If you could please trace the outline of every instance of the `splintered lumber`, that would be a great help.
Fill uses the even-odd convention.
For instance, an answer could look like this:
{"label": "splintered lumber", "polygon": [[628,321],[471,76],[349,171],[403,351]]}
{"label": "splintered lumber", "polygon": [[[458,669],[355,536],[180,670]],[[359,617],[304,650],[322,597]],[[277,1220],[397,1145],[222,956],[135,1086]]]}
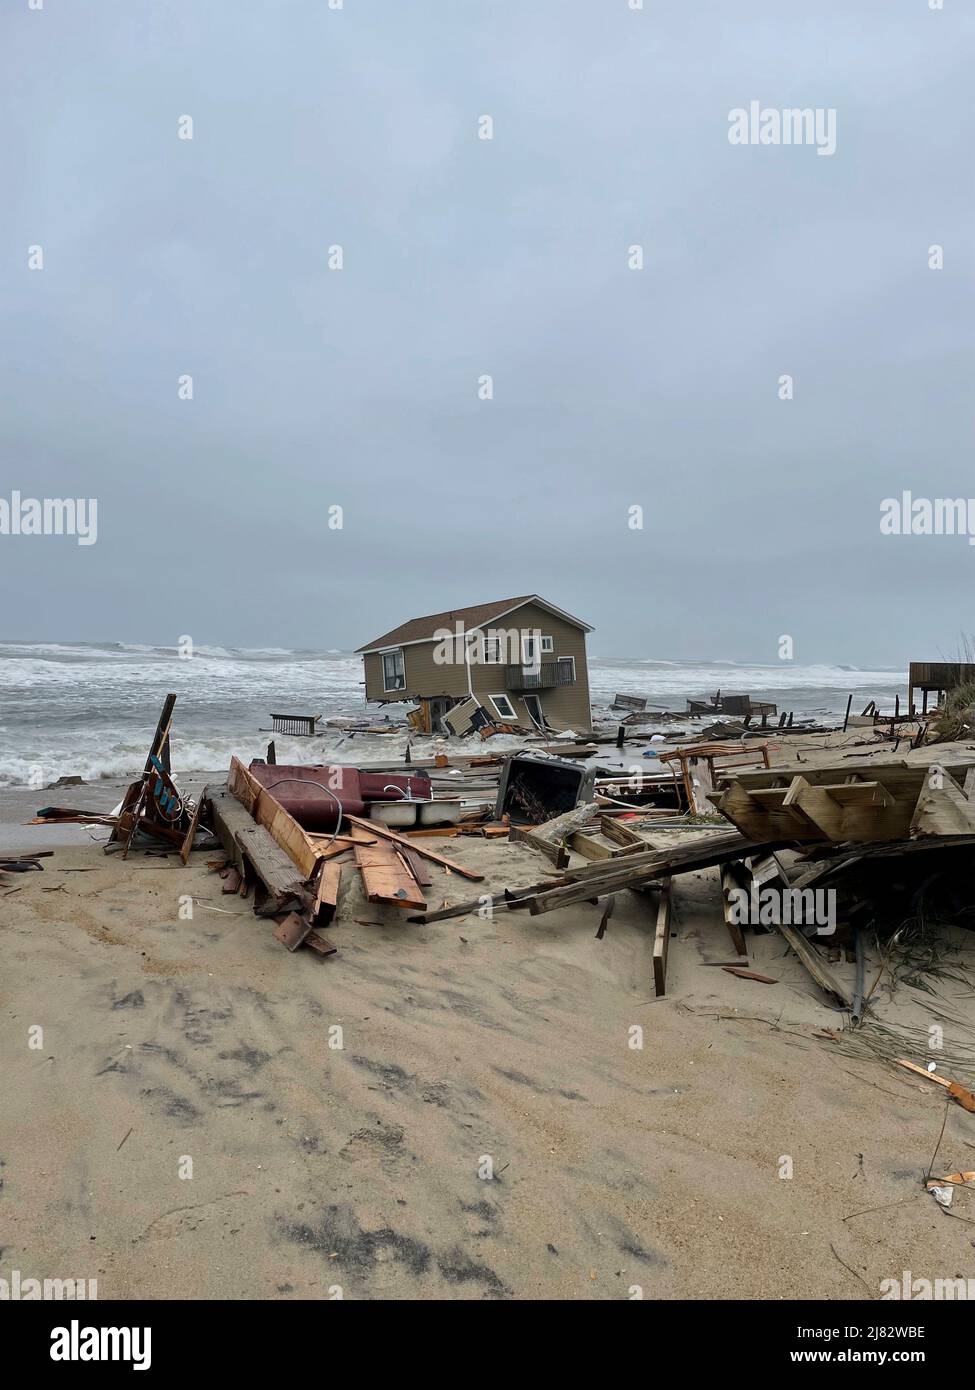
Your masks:
{"label": "splintered lumber", "polygon": [[556,869],[563,869],[569,862],[569,854],[564,845],[551,842],[540,837],[531,830],[521,826],[511,825],[509,831],[509,841],[513,843],[523,843],[543,854],[547,858],[551,861]]}
{"label": "splintered lumber", "polygon": [[302,944],[311,948],[323,957],[336,954],[337,948],[328,940],[312,928],[305,937]]}
{"label": "splintered lumber", "polygon": [[795,927],[782,923],[773,923],[774,928],[781,934],[796,954],[817,985],[825,992],[836,997],[843,1006],[849,1009],[852,1005],[852,999],[846,988],[828,969],[815,949]]}
{"label": "splintered lumber", "polygon": [[959,1083],[940,1076],[906,1059],[895,1059],[898,1065],[907,1068],[928,1080],[936,1083],[944,1087],[946,1091],[958,1104],[971,1113],[975,1113],[975,1095]]}
{"label": "splintered lumber", "polygon": [[274,937],[285,945],[289,951],[294,952],[305,940],[313,928],[310,923],[293,912],[285,917],[273,932]]}
{"label": "splintered lumber", "polygon": [[592,802],[583,804],[560,816],[531,828],[511,826],[510,836],[512,840],[527,844],[548,857],[558,870],[568,864],[567,843],[576,831],[593,820],[597,812],[597,804]]}
{"label": "splintered lumber", "polygon": [[227,894],[236,893],[245,880],[242,874],[235,868],[230,868],[223,876],[222,893]]}
{"label": "splintered lumber", "polygon": [[180,857],[184,866],[188,861],[199,825],[202,811],[207,794],[207,788],[205,785],[199,796],[180,851]]}
{"label": "splintered lumber", "polygon": [[576,853],[592,861],[603,861],[618,857],[621,851],[618,846],[607,845],[601,842],[591,835],[577,830],[568,839],[569,848]]}
{"label": "splintered lumber", "polygon": [[[919,794],[911,825],[911,833],[918,836],[964,835],[975,833],[975,804],[970,799],[968,794],[948,772],[933,766],[927,782]],[[970,783],[966,777],[966,787]]]}
{"label": "splintered lumber", "polygon": [[757,846],[735,832],[714,836],[707,842],[696,841],[666,850],[652,850],[646,853],[628,855],[620,859],[589,864],[565,871],[563,876],[568,883],[537,894],[529,903],[532,916],[581,901],[595,900],[617,889],[644,886],[653,881],[717,865],[748,854],[760,854],[770,849],[781,847],[781,842]]}
{"label": "splintered lumber", "polygon": [[972,770],[973,763],[929,764],[898,762],[854,763],[839,767],[804,768],[801,777],[784,768],[738,773],[731,779],[723,775],[718,789],[709,798],[742,832],[760,838],[790,835],[794,840],[861,843],[904,840],[913,835],[967,835],[975,831],[975,805],[969,799],[964,784]]}
{"label": "splintered lumber", "polygon": [[396,853],[421,887],[432,886],[432,876],[421,858],[415,853],[408,849],[396,847]]}
{"label": "splintered lumber", "polygon": [[607,875],[625,875],[638,872],[648,866],[662,869],[665,875],[697,870],[748,856],[761,856],[773,850],[786,847],[789,841],[754,842],[734,831],[707,834],[707,838],[677,844],[668,848],[649,847],[643,852],[633,854],[607,864],[589,864],[565,870],[564,877],[570,881]]}
{"label": "splintered lumber", "polygon": [[218,791],[209,797],[215,832],[230,860],[242,876],[248,863],[270,896],[273,913],[283,910],[301,897],[304,881],[295,864],[273,839],[267,829],[255,823],[240,802],[225,791]]}
{"label": "splintered lumber", "polygon": [[502,895],[483,894],[478,898],[420,914],[407,919],[410,923],[428,924],[457,917],[460,917],[489,906],[492,910],[502,907],[512,910],[529,906],[536,894],[558,884],[563,880],[550,880],[516,889],[505,889]]}
{"label": "splintered lumber", "polygon": [[781,826],[785,824],[787,838],[797,840],[812,840],[821,838],[820,834],[811,827],[806,819],[789,810],[785,815],[777,814],[761,804],[750,790],[737,781],[723,791],[708,793],[708,798],[723,815],[736,826],[742,834],[756,840],[767,839],[776,823],[780,828],[773,833],[781,834]]}
{"label": "splintered lumber", "polygon": [[731,895],[744,887],[735,871],[735,867],[731,862],[721,867],[721,883],[724,919],[733,947],[739,956],[744,957],[748,954],[741,923],[737,919],[734,906],[734,900]]}
{"label": "splintered lumber", "polygon": [[160,717],[151,743],[144,770],[144,776],[148,776],[153,771],[153,757],[161,759],[167,772],[170,771],[169,738],[174,708],[177,698],[176,693],[171,693],[166,696]]}
{"label": "splintered lumber", "polygon": [[484,876],[469,869],[428,849],[415,841],[408,840],[398,835],[377,821],[368,820],[353,816],[345,816],[350,824],[365,832],[368,837],[375,836],[388,841],[402,848],[411,850],[425,859],[462,876],[472,881],[483,881]]}
{"label": "splintered lumber", "polygon": [[326,861],[321,867],[312,915],[313,919],[325,923],[332,920],[337,907],[341,883],[342,865]]}
{"label": "splintered lumber", "polygon": [[602,835],[627,850],[639,852],[648,849],[648,842],[638,833],[612,815],[602,812],[599,817],[599,827]]}
{"label": "splintered lumber", "polygon": [[232,757],[228,785],[229,792],[237,798],[257,823],[265,827],[273,839],[297,867],[304,880],[310,879],[315,870],[321,854],[318,846],[283,806],[256,780],[236,757]]}
{"label": "splintered lumber", "polygon": [[589,802],[576,807],[572,810],[534,827],[534,834],[539,838],[553,842],[563,842],[575,831],[596,817],[598,810],[596,802]]}
{"label": "splintered lumber", "polygon": [[356,862],[362,877],[363,886],[368,902],[382,903],[401,908],[426,908],[426,901],[419,886],[409,869],[400,858],[395,847],[380,840],[368,844],[369,835],[363,833],[362,842],[355,842],[354,849]]}
{"label": "splintered lumber", "polygon": [[778,983],[777,979],[759,973],[736,965],[725,965],[721,967],[727,972],[740,978],[746,979],[767,984],[774,984]]}
{"label": "splintered lumber", "polygon": [[656,997],[664,996],[666,988],[666,975],[671,913],[671,879],[664,880],[661,886],[657,910],[653,954],[653,970],[655,993]]}

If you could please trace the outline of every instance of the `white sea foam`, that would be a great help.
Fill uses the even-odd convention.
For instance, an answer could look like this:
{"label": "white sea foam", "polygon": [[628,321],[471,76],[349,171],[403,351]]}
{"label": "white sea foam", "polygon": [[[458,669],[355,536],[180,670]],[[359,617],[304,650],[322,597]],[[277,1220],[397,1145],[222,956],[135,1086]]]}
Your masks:
{"label": "white sea foam", "polygon": [[[368,761],[402,759],[408,734],[350,736],[328,728],[316,739],[289,739],[269,734],[270,712],[318,714],[331,718],[402,719],[406,705],[365,706],[361,658],[349,652],[203,646],[192,660],[181,660],[174,649],[133,643],[24,643],[0,642],[0,786],[23,785],[39,778],[44,786],[64,775],[81,775],[87,781],[140,773],[162,701],[169,691],[178,694],[173,734],[173,765],[177,770],[209,772],[227,768],[232,752],[246,760],[265,755],[268,740],[273,736],[279,761],[325,761],[331,756]],[[594,705],[608,707],[617,691],[646,696],[653,707],[683,710],[686,697],[704,699],[720,688],[724,693],[747,693],[801,713],[843,713],[849,691],[861,692],[854,705],[875,698],[892,707],[894,692],[905,693],[902,672],[858,671],[831,665],[738,664],[733,671],[718,662],[677,662],[657,658],[638,660],[590,658],[590,685]],[[410,742],[416,756],[426,756],[444,745],[415,738]],[[500,736],[491,741],[493,751],[516,745],[517,740]]]}

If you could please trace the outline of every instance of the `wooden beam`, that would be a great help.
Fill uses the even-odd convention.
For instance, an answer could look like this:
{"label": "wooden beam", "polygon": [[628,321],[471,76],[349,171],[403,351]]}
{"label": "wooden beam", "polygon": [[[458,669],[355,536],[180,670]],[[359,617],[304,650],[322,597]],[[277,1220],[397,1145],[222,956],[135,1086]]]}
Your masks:
{"label": "wooden beam", "polygon": [[743,890],[743,885],[739,882],[731,863],[721,866],[721,882],[724,919],[734,949],[740,957],[746,957],[748,953],[744,937],[741,923],[736,920],[730,895],[732,891]]}
{"label": "wooden beam", "polygon": [[653,970],[655,993],[656,997],[664,996],[666,988],[666,975],[671,916],[671,879],[665,879],[661,886],[656,919],[653,953]]}
{"label": "wooden beam", "polygon": [[592,836],[581,831],[576,831],[569,838],[568,844],[571,850],[592,861],[603,861],[615,858],[620,852],[619,848],[604,844],[599,841]]}
{"label": "wooden beam", "polygon": [[826,788],[812,788],[804,776],[797,776],[792,779],[782,809],[789,809],[805,819],[811,829],[819,834],[820,838],[838,840],[843,839],[843,809],[835,802]]}
{"label": "wooden beam", "polygon": [[207,789],[205,785],[199,796],[180,851],[180,857],[183,864],[187,863],[199,825],[202,810],[207,794]]}
{"label": "wooden beam", "polygon": [[644,837],[627,825],[621,822],[614,816],[603,813],[599,817],[599,828],[604,837],[613,841],[622,847],[643,851],[650,847]]}
{"label": "wooden beam", "polygon": [[919,836],[965,835],[975,833],[975,805],[950,774],[942,770],[940,779],[941,785],[925,785],[918,798],[911,823],[911,834]]}
{"label": "wooden beam", "polygon": [[536,835],[526,827],[511,825],[509,829],[509,840],[513,843],[523,843],[541,853],[552,862],[555,868],[561,869],[569,864],[569,854],[564,845],[546,840]]}
{"label": "wooden beam", "polygon": [[774,923],[775,928],[784,938],[799,958],[817,985],[826,992],[833,995],[847,1008],[851,1008],[852,1000],[847,990],[828,969],[819,955],[802,934],[793,926],[780,923]]}

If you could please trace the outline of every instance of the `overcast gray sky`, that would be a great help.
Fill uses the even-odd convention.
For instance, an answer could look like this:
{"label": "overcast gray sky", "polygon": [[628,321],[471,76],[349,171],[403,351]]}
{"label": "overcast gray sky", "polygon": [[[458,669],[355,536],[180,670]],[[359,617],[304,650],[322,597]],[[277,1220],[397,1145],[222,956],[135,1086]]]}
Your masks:
{"label": "overcast gray sky", "polygon": [[[2,378],[2,495],[97,497],[98,544],[79,547],[71,537],[0,537],[4,638],[244,644],[351,648],[415,614],[533,591],[593,624],[596,655],[775,660],[780,633],[794,636],[798,661],[902,664],[953,650],[960,630],[974,631],[975,549],[962,537],[882,537],[879,502],[905,488],[927,497],[973,496],[972,69],[975,11],[961,0],[822,0],[814,5],[766,0],[644,0],[463,0],[225,0],[5,0],[0,21]],[[730,145],[728,112],[755,100],[765,107],[836,108],[836,148]],[[644,246],[645,270],[628,270],[627,247]],[[929,245],[944,245],[944,270],[928,269]],[[43,246],[44,270],[28,270],[28,247]],[[477,399],[480,375],[493,376],[494,400]],[[180,375],[193,375],[193,401],[177,398]],[[779,400],[781,375],[794,376],[795,400]],[[343,530],[328,528],[328,506],[344,507]],[[328,247],[342,245],[344,269],[328,269]],[[480,116],[493,117],[494,140],[478,139]],[[177,138],[182,115],[193,117],[193,140]],[[632,505],[644,507],[643,530],[628,527]]]}

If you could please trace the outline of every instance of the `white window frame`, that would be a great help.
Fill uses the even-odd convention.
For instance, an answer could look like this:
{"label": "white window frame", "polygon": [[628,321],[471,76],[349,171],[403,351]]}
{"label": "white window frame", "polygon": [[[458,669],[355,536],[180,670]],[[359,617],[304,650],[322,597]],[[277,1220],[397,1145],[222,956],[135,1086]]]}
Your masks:
{"label": "white window frame", "polygon": [[552,635],[543,635],[541,638],[541,650],[542,654],[550,654],[554,653],[554,643]]}
{"label": "white window frame", "polygon": [[[489,697],[493,705],[498,718],[505,721],[517,720],[517,713],[509,697],[505,694],[493,695]],[[499,700],[507,704],[510,714],[503,711],[498,703]]]}
{"label": "white window frame", "polygon": [[540,652],[536,652],[532,655],[528,655],[530,647],[534,650],[539,640],[534,633],[523,633],[521,637],[521,644],[522,666],[531,669],[537,669],[540,663]]}
{"label": "white window frame", "polygon": [[481,664],[502,664],[502,640],[497,637],[482,636],[481,643]]}
{"label": "white window frame", "polygon": [[[405,654],[402,647],[382,651],[380,654],[382,666],[383,684],[384,693],[405,691],[406,687]],[[387,684],[387,677],[386,658],[398,656],[402,667],[402,683],[391,686]]]}
{"label": "white window frame", "polygon": [[577,679],[576,667],[576,663],[574,655],[570,655],[568,656],[561,656],[557,658],[556,665],[565,661],[571,662],[572,668],[572,683],[576,683]]}

